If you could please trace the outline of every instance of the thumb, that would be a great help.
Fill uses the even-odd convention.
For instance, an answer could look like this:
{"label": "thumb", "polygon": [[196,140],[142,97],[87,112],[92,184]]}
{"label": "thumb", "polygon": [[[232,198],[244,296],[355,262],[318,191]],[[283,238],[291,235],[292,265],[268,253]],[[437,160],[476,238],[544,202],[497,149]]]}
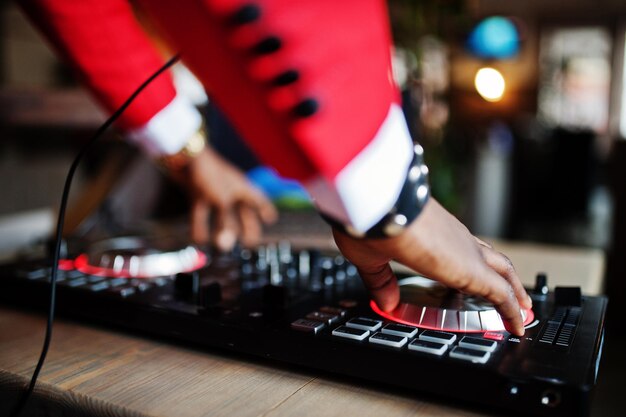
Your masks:
{"label": "thumb", "polygon": [[400,295],[399,288],[396,277],[388,262],[377,266],[364,266],[356,265],[365,286],[369,291],[372,298],[381,310],[386,311],[390,311],[398,306],[400,299]]}

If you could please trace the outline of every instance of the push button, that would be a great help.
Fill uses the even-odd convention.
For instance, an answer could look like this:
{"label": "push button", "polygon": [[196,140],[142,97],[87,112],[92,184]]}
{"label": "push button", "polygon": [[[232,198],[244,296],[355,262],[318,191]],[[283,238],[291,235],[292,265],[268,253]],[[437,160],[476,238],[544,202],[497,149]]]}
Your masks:
{"label": "push button", "polygon": [[497,342],[492,340],[488,340],[481,338],[466,336],[460,340],[459,345],[461,347],[478,350],[486,352],[493,352],[497,346]]}
{"label": "push button", "polygon": [[382,333],[377,333],[369,338],[370,343],[378,344],[392,347],[399,348],[405,345],[407,341],[406,337]]}
{"label": "push button", "polygon": [[125,298],[132,295],[136,293],[136,292],[135,288],[131,287],[117,287],[119,288],[114,288],[110,291],[115,294]]}
{"label": "push button", "polygon": [[327,324],[331,324],[337,321],[340,317],[337,315],[336,315],[317,311],[309,313],[306,317],[307,319],[314,320],[327,323]]}
{"label": "push button", "polygon": [[64,270],[63,272],[66,278],[71,279],[82,277],[84,274],[80,271],[72,269],[70,270]]}
{"label": "push button", "polygon": [[382,326],[382,321],[376,320],[371,319],[363,317],[355,318],[349,320],[346,324],[346,326],[358,329],[373,331],[377,330]]}
{"label": "push button", "polygon": [[144,292],[152,288],[153,286],[151,283],[140,280],[131,280],[130,286],[131,285],[136,288],[139,292]]}
{"label": "push button", "polygon": [[457,339],[456,335],[452,333],[429,330],[427,330],[420,334],[418,339],[438,343],[451,344]]}
{"label": "push button", "polygon": [[432,354],[439,356],[443,355],[448,348],[448,344],[432,342],[424,340],[415,339],[409,344],[408,348],[409,350]]}
{"label": "push button", "polygon": [[351,327],[345,326],[341,326],[332,331],[332,335],[345,338],[361,341],[370,335],[370,332],[367,330],[359,329]]}
{"label": "push button", "polygon": [[80,277],[82,278],[78,278],[61,282],[65,285],[66,285],[70,287],[79,287],[88,284],[88,280],[84,277]]}
{"label": "push button", "polygon": [[385,325],[381,331],[382,333],[410,338],[414,337],[417,333],[418,329],[414,327],[405,325],[392,323]]}
{"label": "push button", "polygon": [[32,269],[21,269],[16,272],[16,275],[22,278],[25,278],[33,280],[40,279],[46,277],[50,274],[50,268],[34,268]]}
{"label": "push button", "polygon": [[474,363],[479,363],[483,364],[487,362],[491,354],[489,352],[472,349],[464,348],[466,347],[456,346],[451,351],[449,355],[450,357],[465,360],[470,361]]}
{"label": "push button", "polygon": [[319,309],[320,312],[336,315],[343,317],[346,313],[346,310],[340,308],[328,306],[324,306]]}
{"label": "push button", "polygon": [[159,277],[151,281],[153,283],[157,286],[160,287],[164,286],[170,281],[166,278],[163,277]]}
{"label": "push button", "polygon": [[483,338],[497,341],[501,341],[504,340],[504,334],[496,332],[487,332],[483,334]]}
{"label": "push button", "polygon": [[88,288],[90,291],[97,292],[110,288],[108,282],[104,281],[98,283],[90,285]]}
{"label": "push button", "polygon": [[125,278],[116,278],[108,281],[110,286],[113,287],[118,287],[124,285],[128,283],[128,280]]}
{"label": "push button", "polygon": [[325,327],[325,324],[315,320],[299,319],[291,323],[291,328],[295,330],[314,333],[315,334]]}

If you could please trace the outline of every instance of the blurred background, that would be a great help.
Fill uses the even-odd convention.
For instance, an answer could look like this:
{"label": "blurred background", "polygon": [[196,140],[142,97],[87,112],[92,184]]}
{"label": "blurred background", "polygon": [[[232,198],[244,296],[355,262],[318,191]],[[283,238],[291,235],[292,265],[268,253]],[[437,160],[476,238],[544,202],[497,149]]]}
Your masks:
{"label": "blurred background", "polygon": [[[389,6],[395,45],[394,74],[402,90],[404,111],[415,140],[426,148],[426,160],[430,168],[433,194],[474,233],[488,238],[594,248],[606,253],[605,292],[609,297],[609,322],[616,330],[626,323],[626,314],[618,307],[626,303],[626,8],[625,0],[536,0],[513,1],[491,0],[389,0]],[[59,202],[64,177],[75,152],[103,120],[105,116],[10,1],[0,5],[0,234],[19,224],[38,222],[51,229],[52,215]],[[98,211],[97,226],[111,233],[131,229],[144,219],[172,218],[184,214],[185,196],[168,185],[160,173],[111,131],[83,163],[74,198],[83,229],[97,227],[88,221],[88,212]],[[188,71],[180,65],[175,69],[178,89],[193,98],[206,117],[214,147],[237,164],[281,206],[286,217],[312,210],[304,192],[295,183],[278,178],[270,169],[260,166]],[[69,224],[78,233],[83,233],[77,224]],[[24,235],[24,243],[35,236]],[[623,362],[621,353],[613,356]]]}
{"label": "blurred background", "polygon": [[[389,5],[395,43],[394,68],[396,79],[402,89],[405,113],[414,138],[425,146],[427,161],[431,169],[433,194],[475,233],[489,237],[603,248],[610,254],[621,254],[626,246],[624,151],[626,144],[626,89],[624,65],[626,26],[626,3],[620,0],[539,1],[505,2],[494,0],[392,0]],[[0,11],[0,119],[3,139],[0,143],[0,215],[51,206],[58,202],[63,176],[75,150],[104,116],[73,78],[70,70],[59,61],[12,3],[4,1]],[[237,135],[215,108],[211,107],[201,87],[183,67],[176,68],[178,88],[188,94],[205,111],[215,147],[246,170],[287,207],[307,207],[304,194],[292,183],[274,190],[272,175],[259,167],[253,156],[237,141]],[[120,141],[110,140],[84,166],[81,181],[86,181],[99,170],[108,153],[129,153]],[[626,292],[619,278],[626,269],[618,257],[609,263],[607,284]],[[159,204],[160,211],[173,211]]]}
{"label": "blurred background", "polygon": [[[403,94],[403,105],[414,139],[424,145],[431,170],[433,194],[476,234],[495,238],[598,248],[607,252],[606,289],[613,305],[625,301],[626,247],[626,79],[625,65],[626,3],[622,0],[528,0],[521,2],[490,0],[391,0],[389,6],[395,44],[394,73]],[[10,1],[0,5],[0,190],[0,216],[31,212],[58,205],[63,179],[74,153],[105,116]],[[184,197],[174,198],[160,187],[143,187],[139,199],[130,184],[158,183],[163,177],[111,132],[83,166],[76,188],[91,191],[80,197],[82,210],[100,210],[99,222],[111,230],[122,229],[146,213],[155,218],[183,213]],[[295,183],[280,180],[272,171],[259,165],[218,110],[213,108],[199,85],[182,65],[175,70],[179,90],[188,94],[205,113],[214,146],[241,167],[287,211],[311,209],[304,192]],[[125,184],[114,199],[99,199],[111,189],[110,180],[124,171]]]}

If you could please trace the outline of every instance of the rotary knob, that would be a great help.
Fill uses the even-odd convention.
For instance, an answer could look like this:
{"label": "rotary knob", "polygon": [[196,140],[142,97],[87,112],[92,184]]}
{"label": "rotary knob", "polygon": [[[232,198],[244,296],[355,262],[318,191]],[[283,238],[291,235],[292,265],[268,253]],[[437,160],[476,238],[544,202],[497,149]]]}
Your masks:
{"label": "rotary knob", "polygon": [[221,286],[218,282],[214,282],[200,288],[198,300],[198,305],[204,308],[208,308],[216,306],[222,299]]}
{"label": "rotary knob", "polygon": [[538,273],[536,276],[534,289],[533,290],[534,295],[545,296],[549,293],[549,288],[547,282],[547,275],[544,273]]}
{"label": "rotary knob", "polygon": [[200,279],[199,275],[197,271],[191,272],[185,272],[176,274],[175,279],[174,285],[176,293],[179,297],[188,299],[193,298],[198,294],[200,287]]}

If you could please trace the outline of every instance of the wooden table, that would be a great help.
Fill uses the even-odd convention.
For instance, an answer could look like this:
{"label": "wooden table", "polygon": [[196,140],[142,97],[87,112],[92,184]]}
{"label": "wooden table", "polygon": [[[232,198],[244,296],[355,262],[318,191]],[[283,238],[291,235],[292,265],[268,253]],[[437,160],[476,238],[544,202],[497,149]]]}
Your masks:
{"label": "wooden table", "polygon": [[[27,415],[168,416],[406,416],[474,416],[485,415],[483,411],[446,405],[412,394],[374,386],[361,386],[362,382],[281,367],[244,357],[194,349],[64,320],[56,320],[52,345]],[[40,350],[44,332],[44,319],[41,315],[0,307],[0,415],[6,415],[14,401],[18,390],[24,386],[31,374]],[[581,285],[585,293],[594,294],[600,292],[604,262],[600,251],[517,244],[497,244],[512,258],[526,283],[531,283],[537,270],[548,271],[552,284]]]}

